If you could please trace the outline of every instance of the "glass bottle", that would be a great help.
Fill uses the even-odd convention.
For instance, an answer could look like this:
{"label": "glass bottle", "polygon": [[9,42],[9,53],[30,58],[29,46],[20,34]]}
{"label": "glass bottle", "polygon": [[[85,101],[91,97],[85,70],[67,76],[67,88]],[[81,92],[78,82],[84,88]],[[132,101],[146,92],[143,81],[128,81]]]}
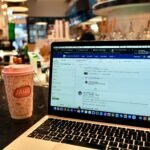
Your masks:
{"label": "glass bottle", "polygon": [[147,27],[147,40],[149,40],[150,38],[150,20],[148,20]]}
{"label": "glass bottle", "polygon": [[28,52],[28,47],[27,44],[24,48],[24,64],[30,64],[30,60]]}
{"label": "glass bottle", "polygon": [[130,40],[135,40],[136,35],[135,34],[133,27],[133,25],[132,21],[130,21],[129,28],[129,32],[127,34],[127,39]]}

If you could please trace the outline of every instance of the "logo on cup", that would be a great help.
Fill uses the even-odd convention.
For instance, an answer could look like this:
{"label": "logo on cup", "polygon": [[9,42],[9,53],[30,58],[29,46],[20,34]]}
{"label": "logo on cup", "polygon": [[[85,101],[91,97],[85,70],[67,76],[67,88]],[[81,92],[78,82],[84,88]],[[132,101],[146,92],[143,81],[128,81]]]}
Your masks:
{"label": "logo on cup", "polygon": [[31,87],[28,85],[24,86],[23,86],[15,89],[14,93],[14,97],[19,98],[21,98],[29,96],[31,93]]}

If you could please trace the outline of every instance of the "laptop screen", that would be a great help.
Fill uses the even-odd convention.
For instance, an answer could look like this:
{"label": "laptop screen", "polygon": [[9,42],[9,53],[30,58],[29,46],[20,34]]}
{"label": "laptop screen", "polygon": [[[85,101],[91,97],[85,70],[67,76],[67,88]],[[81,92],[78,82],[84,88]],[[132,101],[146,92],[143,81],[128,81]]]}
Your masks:
{"label": "laptop screen", "polygon": [[51,84],[50,93],[50,110],[55,113],[66,114],[70,114],[74,116],[85,116],[93,118],[98,118],[105,121],[120,122],[118,121],[130,122],[133,124],[137,125],[136,122],[139,123],[150,124],[150,55],[150,45],[146,42],[135,42],[128,41],[125,42],[121,41],[109,42],[92,42],[88,43],[80,42],[66,42],[62,43],[60,42],[52,44]]}

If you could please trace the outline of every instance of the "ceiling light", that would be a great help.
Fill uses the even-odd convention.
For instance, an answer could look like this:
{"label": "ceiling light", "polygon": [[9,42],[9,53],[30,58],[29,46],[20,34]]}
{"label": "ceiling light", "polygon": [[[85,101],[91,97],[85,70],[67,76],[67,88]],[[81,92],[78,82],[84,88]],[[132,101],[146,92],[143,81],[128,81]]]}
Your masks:
{"label": "ceiling light", "polygon": [[3,15],[6,16],[7,14],[7,12],[5,11],[3,11]]}
{"label": "ceiling light", "polygon": [[36,25],[47,25],[47,22],[37,22]]}
{"label": "ceiling light", "polygon": [[14,12],[24,12],[28,11],[28,8],[24,6],[11,6],[13,7],[8,7],[8,9],[12,10]]}
{"label": "ceiling light", "polygon": [[23,2],[28,0],[5,0],[3,1],[10,2]]}
{"label": "ceiling light", "polygon": [[3,9],[7,9],[8,5],[7,7],[7,4],[2,4],[1,7]]}

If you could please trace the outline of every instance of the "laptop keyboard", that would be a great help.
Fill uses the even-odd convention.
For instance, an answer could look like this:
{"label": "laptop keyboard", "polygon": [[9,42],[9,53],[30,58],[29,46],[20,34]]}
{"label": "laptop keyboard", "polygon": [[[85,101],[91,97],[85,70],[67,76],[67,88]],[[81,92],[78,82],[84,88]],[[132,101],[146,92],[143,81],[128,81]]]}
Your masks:
{"label": "laptop keyboard", "polygon": [[53,119],[51,118],[47,120],[41,125],[31,133],[28,136],[28,137],[45,140],[50,141],[58,142],[75,145],[80,146],[102,150],[125,150],[129,149],[134,150],[150,150],[150,133],[149,131],[145,131],[132,129],[116,127],[111,126],[101,125],[72,121],[57,119]]}

